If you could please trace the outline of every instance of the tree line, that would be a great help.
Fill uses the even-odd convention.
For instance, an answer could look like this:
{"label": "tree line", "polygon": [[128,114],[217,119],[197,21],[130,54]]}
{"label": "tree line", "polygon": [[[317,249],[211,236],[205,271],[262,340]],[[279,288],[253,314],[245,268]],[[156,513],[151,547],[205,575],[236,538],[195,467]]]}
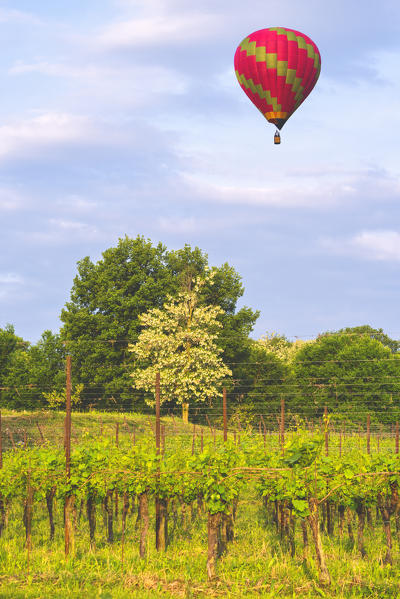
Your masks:
{"label": "tree line", "polygon": [[[192,394],[190,402],[193,415],[201,419],[206,409],[215,410],[218,384],[227,387],[231,415],[244,423],[255,421],[260,414],[273,417],[283,397],[288,411],[306,418],[320,417],[325,406],[343,417],[362,420],[366,411],[382,421],[399,418],[400,380],[400,342],[367,325],[325,332],[310,341],[290,340],[283,335],[271,332],[257,341],[249,337],[260,313],[246,306],[238,309],[237,304],[244,291],[240,275],[227,263],[217,267],[209,265],[207,253],[187,245],[178,250],[169,250],[160,243],[156,245],[140,236],[133,239],[126,236],[114,247],[105,250],[97,263],[86,257],[79,261],[70,296],[60,314],[62,325],[59,332],[45,331],[37,343],[32,344],[18,336],[11,324],[0,327],[0,372],[1,406],[17,409],[34,409],[62,404],[65,381],[65,355],[72,355],[73,369],[74,401],[79,407],[144,411],[149,410],[149,384],[143,382],[150,371],[151,352],[145,353],[150,337],[144,343],[146,323],[152,323],[160,350],[164,347],[163,360],[174,351],[186,352],[193,364],[207,364],[211,393],[196,393],[194,374],[188,387]],[[193,297],[195,280],[202,283],[196,287],[196,308],[201,315],[198,331],[203,327],[203,340],[194,341],[194,331],[190,316],[180,334],[180,348],[172,343],[174,325],[160,336],[161,327],[154,318],[165,319],[166,310],[173,314],[179,303]],[[172,409],[183,400],[171,385],[164,399],[165,408]],[[206,346],[216,354],[205,359],[204,350]],[[207,330],[213,341],[204,341]],[[221,376],[214,376],[218,366]]]}

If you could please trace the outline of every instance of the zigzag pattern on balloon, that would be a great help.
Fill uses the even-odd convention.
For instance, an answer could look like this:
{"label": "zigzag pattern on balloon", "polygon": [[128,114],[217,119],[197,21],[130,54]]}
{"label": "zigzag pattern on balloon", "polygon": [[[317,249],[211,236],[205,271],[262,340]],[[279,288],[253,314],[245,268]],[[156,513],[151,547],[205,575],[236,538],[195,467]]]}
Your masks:
{"label": "zigzag pattern on balloon", "polygon": [[245,93],[266,118],[280,129],[311,92],[319,77],[321,66],[321,60],[319,50],[313,41],[307,36],[297,31],[284,28],[274,27],[257,31],[246,37],[237,48],[234,61],[235,65],[235,72],[240,85]]}

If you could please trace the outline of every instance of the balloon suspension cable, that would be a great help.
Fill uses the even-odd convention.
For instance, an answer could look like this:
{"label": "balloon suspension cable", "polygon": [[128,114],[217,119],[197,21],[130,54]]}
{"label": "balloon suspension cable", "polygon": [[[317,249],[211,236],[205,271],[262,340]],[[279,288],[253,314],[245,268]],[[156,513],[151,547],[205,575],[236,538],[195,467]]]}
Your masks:
{"label": "balloon suspension cable", "polygon": [[281,139],[280,134],[278,130],[276,130],[274,137],[274,144],[277,145],[281,143]]}

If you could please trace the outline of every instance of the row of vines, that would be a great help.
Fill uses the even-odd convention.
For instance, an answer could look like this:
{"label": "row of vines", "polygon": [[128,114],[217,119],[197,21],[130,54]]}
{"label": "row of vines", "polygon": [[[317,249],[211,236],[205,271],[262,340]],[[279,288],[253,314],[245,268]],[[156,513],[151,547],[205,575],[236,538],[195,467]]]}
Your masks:
{"label": "row of vines", "polygon": [[173,528],[178,514],[207,519],[208,536],[206,566],[209,581],[217,576],[218,559],[229,550],[229,545],[234,539],[239,498],[245,496],[249,485],[256,489],[261,509],[294,555],[301,549],[296,546],[296,530],[301,532],[303,559],[310,559],[312,545],[322,584],[330,584],[330,576],[323,548],[323,535],[348,535],[363,557],[369,552],[364,540],[364,529],[366,525],[381,526],[385,554],[383,563],[392,563],[392,533],[400,531],[400,458],[398,454],[386,452],[372,455],[355,448],[341,457],[325,455],[324,434],[296,430],[286,442],[283,452],[277,451],[276,440],[243,433],[239,439],[212,439],[200,447],[176,436],[160,453],[156,451],[153,437],[144,435],[133,443],[131,438],[122,437],[118,444],[103,436],[93,437],[88,435],[72,450],[69,477],[65,472],[64,448],[45,443],[39,446],[16,446],[3,454],[3,466],[0,470],[0,534],[4,533],[13,505],[21,508],[27,547],[31,547],[34,531],[32,527],[35,511],[39,506],[46,511],[49,524],[49,538],[54,540],[55,528],[54,508],[60,505],[70,512],[72,524],[68,532],[72,552],[77,526],[88,526],[90,545],[95,548],[99,514],[103,521],[108,542],[113,544],[115,523],[118,518],[122,528],[121,543],[125,541],[126,520],[134,514],[138,536],[138,555],[144,559],[153,520],[152,502],[155,501],[156,548],[162,552],[168,549],[169,531]]}

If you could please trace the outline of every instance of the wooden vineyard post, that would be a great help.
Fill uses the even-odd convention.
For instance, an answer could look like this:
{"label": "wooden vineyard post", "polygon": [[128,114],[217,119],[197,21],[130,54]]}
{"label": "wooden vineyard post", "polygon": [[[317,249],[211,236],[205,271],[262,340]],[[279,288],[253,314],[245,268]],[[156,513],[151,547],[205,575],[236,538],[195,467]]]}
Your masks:
{"label": "wooden vineyard post", "polygon": [[209,581],[215,580],[216,575],[216,565],[218,557],[218,532],[220,527],[221,521],[221,513],[216,513],[214,514],[208,513],[208,525],[207,529],[208,535],[208,544],[207,567],[207,576]]}
{"label": "wooden vineyard post", "polygon": [[0,469],[2,469],[3,465],[3,454],[2,437],[2,420],[1,409],[0,411]]}
{"label": "wooden vineyard post", "polygon": [[[4,499],[1,493],[0,495],[0,536],[1,536],[4,529],[5,524],[6,520],[6,515]],[[4,468],[3,467],[3,447],[2,440],[3,442],[2,435],[2,420],[1,409],[0,411],[0,469]]]}
{"label": "wooden vineyard post", "polygon": [[27,572],[29,576],[30,564],[30,557],[32,546],[32,522],[33,500],[33,491],[31,483],[31,467],[29,462],[28,472],[27,479],[27,493],[25,503],[25,510],[24,516],[26,532],[26,538],[27,560]]}
{"label": "wooden vineyard post", "polygon": [[[167,500],[159,497],[156,493],[155,501],[156,523],[156,547],[157,551],[165,551],[167,544],[168,531],[167,508]],[[160,454],[161,436],[160,413],[160,373],[157,371],[156,378],[155,394],[156,402],[156,419],[155,436],[157,457],[159,458]],[[157,476],[157,483],[159,488],[160,480],[160,473],[158,469]]]}
{"label": "wooden vineyard post", "polygon": [[399,452],[399,423],[400,422],[396,421],[395,428],[395,453],[398,454]]}
{"label": "wooden vineyard post", "polygon": [[165,440],[166,436],[165,429],[165,425],[161,425],[161,453],[163,457],[165,453]]}
{"label": "wooden vineyard post", "polygon": [[263,429],[263,436],[264,446],[264,450],[266,450],[266,433],[267,435],[266,425],[262,414],[260,414],[260,418],[262,423]]}
{"label": "wooden vineyard post", "polygon": [[193,426],[192,441],[192,448],[191,453],[193,456],[195,452],[195,448],[196,430],[196,425],[194,422]]}
{"label": "wooden vineyard post", "polygon": [[[71,474],[71,356],[67,354],[66,361],[66,405],[65,428],[65,436],[64,434],[65,444],[66,472],[67,484],[69,483]],[[74,548],[74,534],[72,518],[74,503],[74,496],[68,493],[65,498],[64,508],[65,534],[65,555],[67,558]]]}
{"label": "wooden vineyard post", "polygon": [[188,424],[189,422],[189,404],[187,403],[182,403],[182,419],[184,424]]}
{"label": "wooden vineyard post", "polygon": [[40,436],[42,445],[44,442],[45,444],[45,438],[42,430],[38,421],[36,421],[36,423]]}
{"label": "wooden vineyard post", "polygon": [[328,421],[328,409],[326,405],[325,404],[324,412],[324,416],[325,436],[325,455],[328,456],[329,454],[329,440]]}
{"label": "wooden vineyard post", "polygon": [[280,429],[280,433],[281,449],[283,455],[284,453],[285,431],[285,401],[282,397],[281,402],[281,408]]}
{"label": "wooden vineyard post", "polygon": [[[119,508],[118,503],[118,491],[116,488],[115,493],[115,517],[116,521],[118,517],[118,512]],[[115,443],[117,448],[119,447],[119,422],[116,423]]]}
{"label": "wooden vineyard post", "polygon": [[203,432],[203,428],[201,428],[201,452],[203,452],[204,446]]}
{"label": "wooden vineyard post", "polygon": [[370,454],[370,414],[368,414],[367,417],[367,454]]}
{"label": "wooden vineyard post", "polygon": [[228,441],[227,440],[227,398],[226,389],[224,386],[223,391],[223,426],[224,430],[223,435],[224,442]]}
{"label": "wooden vineyard post", "polygon": [[158,371],[156,374],[155,390],[156,408],[156,422],[155,431],[156,451],[158,455],[160,452],[160,374]]}

